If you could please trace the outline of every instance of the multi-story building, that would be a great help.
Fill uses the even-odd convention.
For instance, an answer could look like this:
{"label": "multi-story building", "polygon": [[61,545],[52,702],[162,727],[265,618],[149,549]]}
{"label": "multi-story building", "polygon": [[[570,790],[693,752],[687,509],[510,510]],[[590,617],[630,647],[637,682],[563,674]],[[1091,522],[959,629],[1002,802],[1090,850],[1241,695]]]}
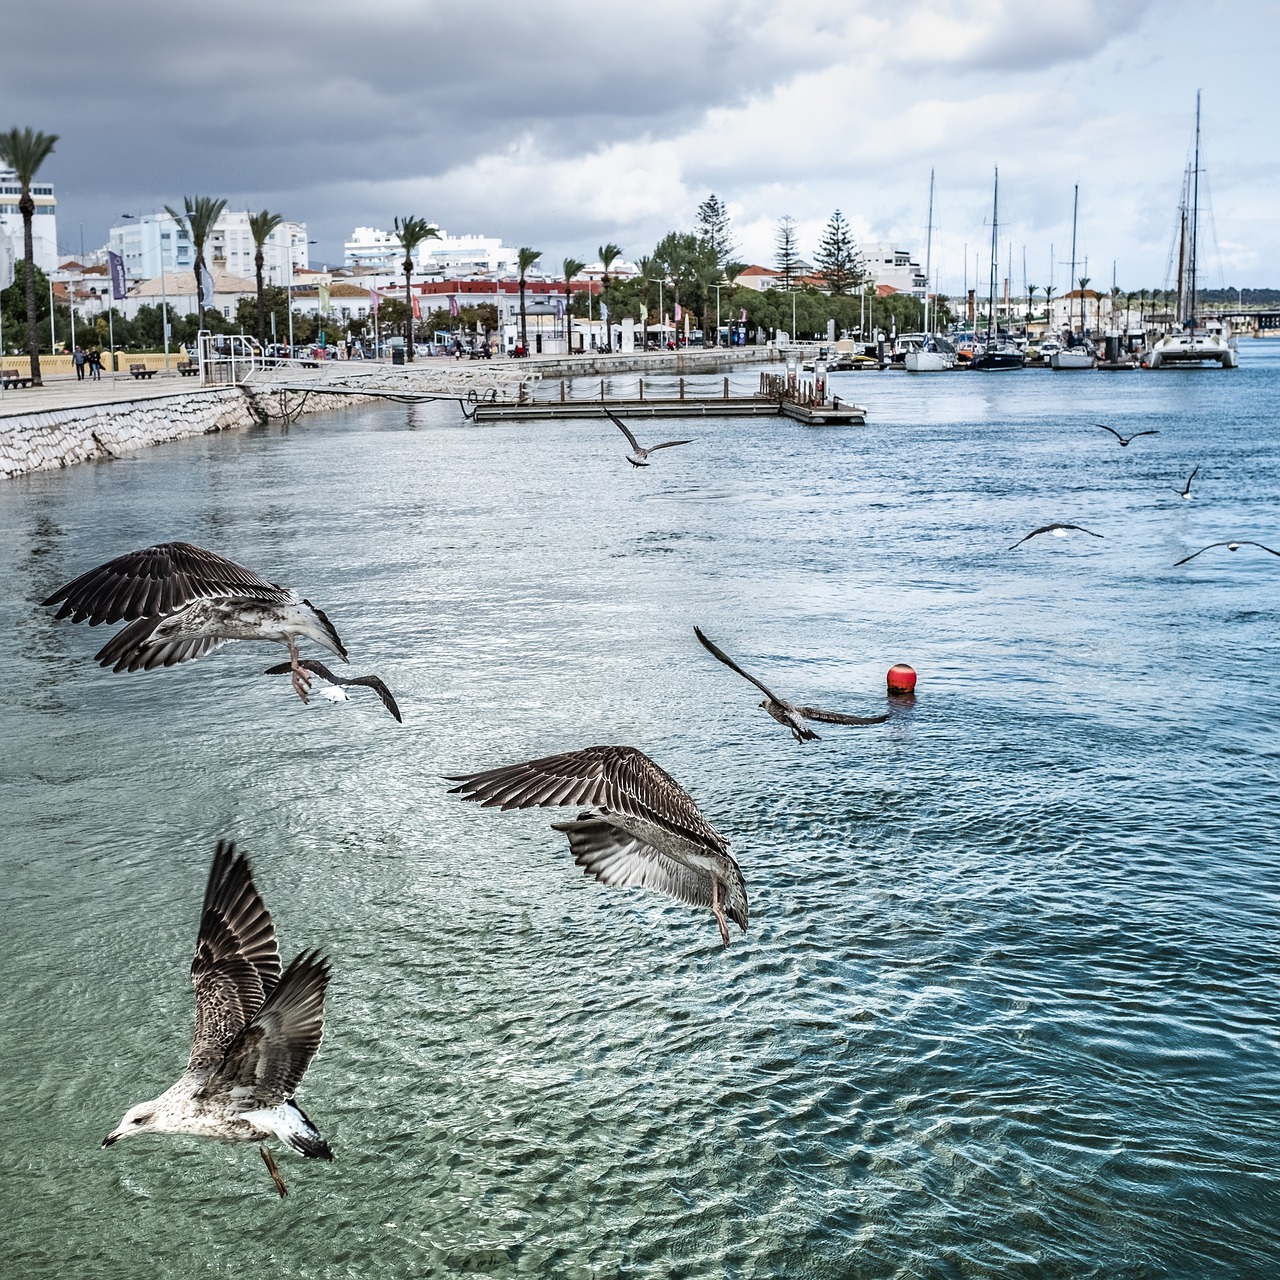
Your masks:
{"label": "multi-story building", "polygon": [[[109,249],[122,256],[128,280],[151,280],[163,272],[188,272],[194,270],[195,250],[185,232],[167,212],[146,214],[110,229]],[[254,278],[256,248],[249,228],[248,211],[225,211],[214,225],[206,245],[207,266],[218,268],[241,277]],[[273,231],[264,245],[264,278],[268,284],[288,285],[291,271],[307,270],[309,247],[305,222],[284,222]]]}
{"label": "multi-story building", "polygon": [[[419,247],[414,257],[416,273],[428,276],[454,278],[476,275],[509,273],[515,270],[516,251],[503,245],[500,238],[468,234],[454,237],[443,229],[437,228],[438,238],[426,240]],[[404,254],[395,233],[371,227],[357,227],[344,245],[344,265],[348,268],[364,268],[382,272],[399,273]]]}
{"label": "multi-story building", "polygon": [[888,242],[862,244],[859,248],[864,260],[867,278],[878,288],[888,286],[895,292],[913,295],[923,301],[928,287],[926,276],[919,264],[913,260],[909,251],[903,250]]}
{"label": "multi-story building", "polygon": [[[35,207],[32,223],[34,261],[37,267],[46,273],[52,273],[58,266],[55,192],[52,183],[37,181],[30,188]],[[19,261],[24,255],[24,228],[19,206],[21,187],[15,170],[0,168],[0,224],[12,241]]]}

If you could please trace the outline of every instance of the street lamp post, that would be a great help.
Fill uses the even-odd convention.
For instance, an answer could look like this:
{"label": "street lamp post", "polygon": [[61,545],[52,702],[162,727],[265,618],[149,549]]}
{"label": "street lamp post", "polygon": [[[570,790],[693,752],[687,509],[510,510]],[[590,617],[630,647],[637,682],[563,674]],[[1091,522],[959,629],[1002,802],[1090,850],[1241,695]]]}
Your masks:
{"label": "street lamp post", "polygon": [[718,283],[712,286],[715,288],[717,297],[716,314],[716,338],[715,345],[718,349],[720,343],[721,311],[721,294],[722,284]]}
{"label": "street lamp post", "polygon": [[792,290],[792,305],[793,317],[791,337],[792,344],[796,341],[796,326],[797,322],[796,315],[796,291]]}

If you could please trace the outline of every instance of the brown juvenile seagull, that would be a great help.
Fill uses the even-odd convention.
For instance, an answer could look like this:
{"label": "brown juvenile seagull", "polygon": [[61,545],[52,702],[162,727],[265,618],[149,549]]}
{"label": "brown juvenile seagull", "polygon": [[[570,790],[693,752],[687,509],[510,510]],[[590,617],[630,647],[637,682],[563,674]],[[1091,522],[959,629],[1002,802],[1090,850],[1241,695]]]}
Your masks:
{"label": "brown juvenile seagull", "polygon": [[714,657],[757,687],[767,696],[759,705],[774,719],[788,728],[797,742],[820,740],[819,735],[804,724],[805,720],[844,725],[866,725],[882,723],[890,719],[887,713],[870,717],[863,717],[828,711],[813,707],[799,706],[779,697],[768,689],[763,683],[740,666],[695,626],[694,630],[699,641]]}
{"label": "brown juvenile seagull", "polygon": [[190,543],[172,541],[130,552],[79,576],[42,602],[46,606],[62,603],[56,617],[97,624],[129,621],[95,656],[96,662],[117,672],[146,671],[192,661],[236,640],[267,640],[285,644],[289,648],[293,687],[305,704],[311,680],[298,658],[297,638],[304,635],[347,661],[347,651],[327,616],[291,588],[272,583],[244,566]]}
{"label": "brown juvenile seagull", "polygon": [[1222,541],[1209,544],[1198,551],[1176,562],[1174,567],[1186,563],[1207,551],[1214,548],[1225,546],[1229,551],[1234,552],[1242,546],[1255,546],[1273,555],[1280,556],[1280,552],[1255,541],[1247,540],[1239,540],[1237,541]]}
{"label": "brown juvenile seagull", "polygon": [[632,447],[632,453],[627,459],[633,466],[638,467],[650,465],[647,460],[650,454],[658,450],[685,444],[692,443],[692,440],[676,440],[665,442],[646,448],[642,448],[627,425],[607,408],[603,411],[610,419],[623,433]]}
{"label": "brown juvenile seagull", "polygon": [[711,907],[724,945],[730,943],[726,915],[745,932],[749,921],[745,885],[738,865],[728,851],[728,842],[707,822],[688,793],[646,755],[630,746],[592,746],[584,749],[447,779],[460,784],[449,792],[504,811],[531,807],[588,806],[575,820],[551,825],[567,835],[574,861],[603,884],[615,887],[642,886],[694,906]]}
{"label": "brown juvenile seagull", "polygon": [[[302,659],[299,664],[304,670],[319,677],[330,688],[320,690],[321,697],[327,696],[336,701],[349,701],[345,689],[349,687],[367,687],[372,689],[397,722],[402,722],[402,716],[395,699],[386,685],[380,678],[373,674],[347,678],[340,677],[318,660]],[[263,674],[274,675],[290,673],[293,667],[289,661],[267,668]]]}
{"label": "brown juvenile seagull", "polygon": [[172,1133],[235,1142],[256,1142],[281,1197],[288,1192],[266,1142],[273,1137],[304,1157],[333,1160],[330,1147],[294,1099],[294,1094],[322,1041],[324,996],[330,972],[328,960],[313,951],[300,953],[283,973],[272,920],[254,884],[246,857],[235,855],[233,843],[219,841],[208,880],[191,974],[196,996],[195,1034],[189,1062],[183,1076],[159,1097],[128,1109],[119,1126],[102,1141],[103,1148],[142,1133]]}

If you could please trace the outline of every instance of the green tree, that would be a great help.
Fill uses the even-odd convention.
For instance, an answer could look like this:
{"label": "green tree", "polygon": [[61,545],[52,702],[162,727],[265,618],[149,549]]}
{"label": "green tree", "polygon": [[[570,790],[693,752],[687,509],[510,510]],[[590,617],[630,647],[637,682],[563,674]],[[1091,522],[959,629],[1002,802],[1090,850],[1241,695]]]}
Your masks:
{"label": "green tree", "polygon": [[730,217],[726,206],[714,192],[698,206],[696,213],[696,233],[714,255],[717,265],[723,267],[729,260],[735,249],[730,230]]}
{"label": "green tree", "polygon": [[235,318],[236,326],[243,331],[256,330],[261,316],[262,320],[262,330],[264,334],[271,329],[270,317],[275,316],[275,333],[287,334],[289,301],[286,289],[282,286],[265,284],[256,299],[242,298],[237,303]]}
{"label": "green tree", "polygon": [[528,247],[518,248],[517,256],[521,336],[521,344],[524,354],[528,354],[526,302],[526,278],[528,270],[541,258],[541,251]]}
{"label": "green tree", "polygon": [[672,311],[676,305],[686,306],[696,314],[704,313],[707,282],[718,276],[714,255],[705,241],[690,232],[669,232],[655,247],[652,258],[660,278],[671,280],[673,295]]}
{"label": "green tree", "polygon": [[860,287],[865,271],[865,265],[859,253],[848,224],[840,210],[836,209],[828,222],[816,253],[816,264],[830,293],[840,296]]}
{"label": "green tree", "polygon": [[565,257],[562,265],[564,284],[565,302],[566,342],[568,352],[572,352],[572,337],[571,282],[585,267],[586,263],[571,257]]}
{"label": "green tree", "polygon": [[1045,287],[1044,291],[1046,300],[1046,331],[1052,322],[1052,301],[1055,290],[1053,284]]}
{"label": "green tree", "polygon": [[800,261],[795,223],[789,215],[784,215],[778,222],[775,237],[775,263],[781,276],[780,285],[785,290],[792,290]]}
{"label": "green tree", "polygon": [[175,222],[180,230],[185,232],[195,249],[194,269],[197,298],[197,319],[203,322],[205,315],[204,282],[203,277],[206,269],[205,248],[208,238],[227,204],[227,200],[201,196],[196,197],[184,196],[185,216],[178,214],[171,206],[165,206],[166,211]]}
{"label": "green tree", "polygon": [[598,248],[598,253],[603,269],[602,275],[601,296],[610,317],[605,326],[605,350],[611,350],[611,337],[612,315],[614,304],[610,289],[610,271],[614,262],[622,255],[622,249],[614,243],[610,242]]}
{"label": "green tree", "polygon": [[397,216],[394,223],[394,233],[399,241],[405,255],[402,265],[405,277],[405,295],[406,317],[405,325],[406,349],[406,359],[411,363],[414,358],[414,339],[412,317],[411,279],[414,267],[412,254],[428,239],[440,239],[438,229],[423,218],[408,216],[402,219]]}
{"label": "green tree", "polygon": [[267,240],[275,229],[279,227],[283,220],[281,215],[271,213],[265,209],[257,213],[249,215],[249,229],[255,245],[256,303],[256,325],[257,339],[260,346],[266,346],[266,308],[264,300],[264,248]]}
{"label": "green tree", "polygon": [[0,135],[0,161],[15,171],[20,187],[19,211],[23,220],[23,260],[26,268],[24,279],[27,343],[31,379],[34,386],[42,385],[36,330],[37,326],[36,282],[33,240],[33,221],[35,205],[30,189],[37,172],[54,149],[59,136],[16,127]]}
{"label": "green tree", "polygon": [[651,255],[640,256],[636,263],[639,273],[638,281],[642,297],[643,321],[645,332],[642,336],[642,343],[647,337],[647,327],[650,321],[650,301],[651,287],[657,278],[657,269]]}

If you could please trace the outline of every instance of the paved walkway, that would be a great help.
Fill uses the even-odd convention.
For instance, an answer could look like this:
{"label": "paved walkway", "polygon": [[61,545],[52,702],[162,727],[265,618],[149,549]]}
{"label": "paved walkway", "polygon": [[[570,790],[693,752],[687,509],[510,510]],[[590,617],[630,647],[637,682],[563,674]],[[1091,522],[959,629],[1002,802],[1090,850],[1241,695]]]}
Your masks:
{"label": "paved walkway", "polygon": [[160,372],[150,379],[135,379],[127,374],[104,373],[100,381],[78,380],[73,376],[57,375],[45,378],[42,387],[6,390],[0,396],[0,417],[11,417],[47,411],[76,408],[134,400],[157,398],[200,390],[198,379]]}

